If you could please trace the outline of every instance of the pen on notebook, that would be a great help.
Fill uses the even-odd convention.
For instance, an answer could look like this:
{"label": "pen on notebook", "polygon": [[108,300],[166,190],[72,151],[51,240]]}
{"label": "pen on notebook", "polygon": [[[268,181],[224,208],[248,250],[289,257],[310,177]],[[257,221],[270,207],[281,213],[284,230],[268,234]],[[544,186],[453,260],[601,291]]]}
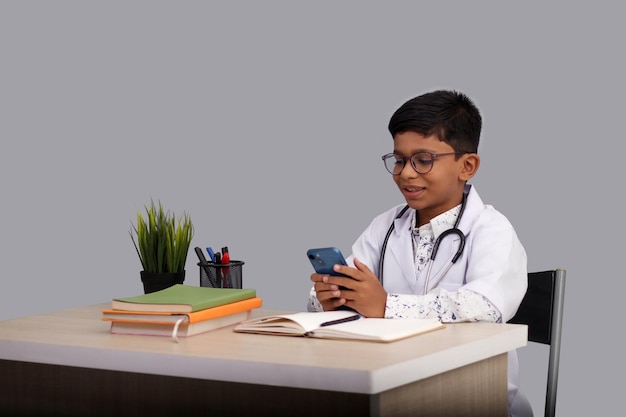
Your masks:
{"label": "pen on notebook", "polygon": [[324,322],[320,324],[320,327],[324,327],[348,322],[358,320],[361,316],[358,314],[351,316],[345,318]]}

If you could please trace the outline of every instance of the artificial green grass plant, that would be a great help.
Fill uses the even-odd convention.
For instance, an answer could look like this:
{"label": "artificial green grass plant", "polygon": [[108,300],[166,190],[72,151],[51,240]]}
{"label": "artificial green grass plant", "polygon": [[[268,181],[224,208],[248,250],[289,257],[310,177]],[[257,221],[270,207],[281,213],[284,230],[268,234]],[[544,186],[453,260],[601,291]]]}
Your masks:
{"label": "artificial green grass plant", "polygon": [[132,226],[130,235],[145,272],[154,273],[165,273],[180,272],[184,270],[188,252],[194,231],[190,217],[186,212],[178,218],[172,213],[165,211],[160,201],[157,206],[152,200],[150,206],[145,207],[146,215],[145,219],[141,211],[137,211],[137,224]]}

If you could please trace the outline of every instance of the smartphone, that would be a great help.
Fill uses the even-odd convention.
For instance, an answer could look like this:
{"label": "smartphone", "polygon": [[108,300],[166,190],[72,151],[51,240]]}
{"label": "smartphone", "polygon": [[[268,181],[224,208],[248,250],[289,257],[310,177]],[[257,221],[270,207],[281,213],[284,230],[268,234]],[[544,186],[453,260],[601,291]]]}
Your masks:
{"label": "smartphone", "polygon": [[333,265],[337,264],[346,265],[347,264],[340,250],[335,247],[329,247],[325,248],[316,248],[307,250],[307,255],[315,271],[320,274],[335,275],[340,275],[333,270]]}
{"label": "smartphone", "polygon": [[[317,273],[338,276],[345,276],[338,273],[333,270],[333,265],[338,264],[347,265],[344,257],[339,249],[335,247],[329,247],[325,248],[320,248],[310,249],[307,251],[307,255],[313,267]],[[341,306],[336,309],[342,310],[357,311],[347,306]],[[340,289],[344,289],[346,288],[340,285]]]}

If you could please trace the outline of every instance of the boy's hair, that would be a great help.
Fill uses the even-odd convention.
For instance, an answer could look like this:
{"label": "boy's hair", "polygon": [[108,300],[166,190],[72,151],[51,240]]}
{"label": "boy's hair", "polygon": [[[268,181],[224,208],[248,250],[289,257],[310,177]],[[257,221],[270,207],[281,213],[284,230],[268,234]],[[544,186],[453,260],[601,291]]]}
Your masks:
{"label": "boy's hair", "polygon": [[390,120],[388,127],[393,139],[397,133],[410,132],[418,133],[426,137],[434,135],[442,141],[449,144],[457,152],[477,153],[482,125],[482,120],[479,110],[471,100],[465,95],[455,91],[437,90],[416,97],[408,101],[395,111]]}

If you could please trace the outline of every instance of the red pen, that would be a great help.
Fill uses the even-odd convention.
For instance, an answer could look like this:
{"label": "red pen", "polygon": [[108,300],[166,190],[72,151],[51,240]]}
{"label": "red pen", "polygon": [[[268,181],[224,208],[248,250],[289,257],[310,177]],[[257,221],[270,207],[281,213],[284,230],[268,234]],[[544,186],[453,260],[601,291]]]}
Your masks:
{"label": "red pen", "polygon": [[[227,265],[230,263],[230,256],[229,252],[228,247],[223,247],[222,250],[222,256],[221,263]],[[229,276],[230,271],[230,267],[226,267],[222,269],[223,284],[223,288],[227,288],[228,287],[228,283],[227,283]]]}

